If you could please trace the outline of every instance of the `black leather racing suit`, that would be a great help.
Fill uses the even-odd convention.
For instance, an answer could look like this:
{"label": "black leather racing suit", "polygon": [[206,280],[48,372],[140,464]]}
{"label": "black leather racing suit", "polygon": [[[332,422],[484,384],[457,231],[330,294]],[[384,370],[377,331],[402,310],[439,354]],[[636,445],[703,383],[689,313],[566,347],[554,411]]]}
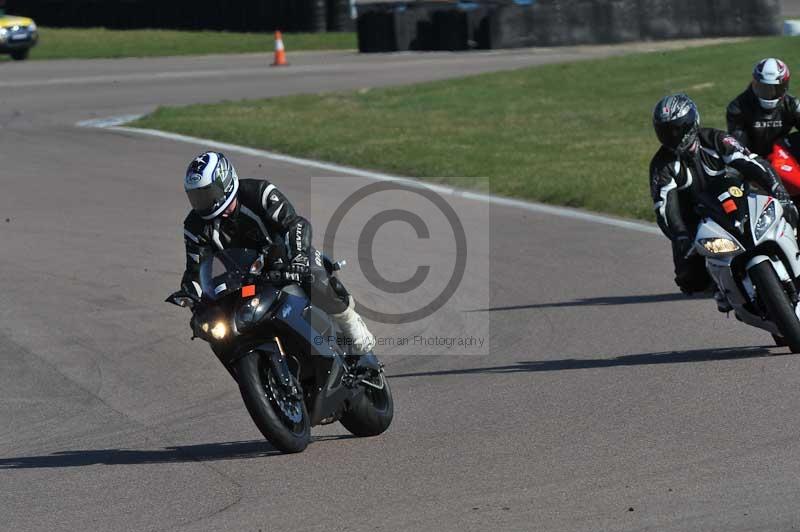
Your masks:
{"label": "black leather racing suit", "polygon": [[745,91],[738,96],[728,105],[726,113],[728,131],[745,147],[751,151],[763,157],[770,155],[775,142],[787,136],[793,128],[800,126],[800,100],[788,94],[784,96],[775,109],[770,110],[762,108],[757,97],[753,91],[752,87],[748,87]]}
{"label": "black leather racing suit", "polygon": [[699,131],[699,146],[694,154],[677,155],[663,146],[653,157],[650,167],[651,190],[658,224],[662,231],[672,242],[676,284],[686,293],[704,291],[709,286],[710,278],[706,272],[703,258],[696,253],[687,259],[686,255],[691,249],[699,220],[694,208],[695,194],[703,189],[705,182],[722,176],[731,168],[737,171],[747,180],[783,202],[789,202],[789,196],[774,171],[765,159],[751,157],[748,151],[734,138],[724,131],[703,127]]}
{"label": "black leather racing suit", "polygon": [[[328,276],[322,262],[321,254],[311,246],[312,227],[306,219],[298,215],[289,200],[272,184],[265,180],[241,179],[237,196],[238,204],[233,214],[227,218],[219,217],[209,221],[203,219],[192,210],[184,220],[184,236],[186,251],[186,269],[181,284],[182,290],[200,294],[199,277],[199,263],[206,255],[220,249],[233,248],[245,248],[259,250],[271,244],[279,244],[272,247],[270,258],[285,265],[300,254],[308,258],[309,268],[314,280],[304,286],[314,304],[330,314],[342,313],[347,307],[347,293],[337,278]],[[276,256],[275,249],[286,250]]]}

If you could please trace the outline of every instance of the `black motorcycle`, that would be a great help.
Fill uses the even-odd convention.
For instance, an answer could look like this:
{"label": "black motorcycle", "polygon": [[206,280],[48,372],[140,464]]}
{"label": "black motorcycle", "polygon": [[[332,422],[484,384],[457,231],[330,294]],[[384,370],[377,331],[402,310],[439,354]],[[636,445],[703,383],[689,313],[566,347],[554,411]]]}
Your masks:
{"label": "black motorcycle", "polygon": [[[393,418],[393,398],[382,366],[372,352],[359,356],[350,355],[350,344],[331,317],[313,305],[300,285],[287,279],[288,275],[281,271],[265,271],[265,254],[247,249],[227,249],[204,258],[200,265],[201,297],[181,291],[169,295],[166,302],[193,309],[192,327],[194,335],[208,342],[219,359],[238,383],[244,402],[253,420],[266,439],[279,450],[289,453],[304,451],[310,440],[310,427],[340,421],[345,428],[356,436],[372,436],[380,434],[388,428]],[[340,266],[324,257],[325,268],[330,275]]]}

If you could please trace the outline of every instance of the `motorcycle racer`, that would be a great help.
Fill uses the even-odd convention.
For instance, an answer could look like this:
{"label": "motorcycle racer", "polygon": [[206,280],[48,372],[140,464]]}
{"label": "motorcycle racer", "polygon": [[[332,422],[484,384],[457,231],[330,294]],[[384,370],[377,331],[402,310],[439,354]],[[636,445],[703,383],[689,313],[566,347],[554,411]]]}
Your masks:
{"label": "motorcycle racer", "polygon": [[800,100],[788,93],[790,74],[788,66],[778,58],[767,58],[758,62],[754,67],[751,82],[747,89],[729,103],[726,113],[728,131],[745,147],[768,160],[782,180],[788,192],[793,196],[800,196],[800,165],[797,160],[800,155],[800,134],[790,132],[800,126]]}
{"label": "motorcycle racer", "polygon": [[[695,192],[703,189],[705,182],[719,178],[732,169],[780,201],[786,210],[791,224],[795,226],[797,213],[785,189],[767,162],[749,153],[736,138],[723,131],[700,127],[700,116],[696,104],[685,94],[673,94],[665,97],[658,102],[653,113],[653,126],[661,146],[650,163],[650,176],[651,192],[658,224],[662,231],[672,242],[676,284],[685,293],[701,292],[709,288],[711,283],[702,257],[692,253],[694,237],[699,220],[695,210]],[[724,298],[715,296],[721,311],[729,310],[724,304]]]}
{"label": "motorcycle racer", "polygon": [[234,248],[262,249],[277,243],[286,251],[278,256],[269,255],[274,267],[282,268],[289,278],[302,283],[314,303],[334,318],[353,345],[352,354],[357,355],[367,353],[375,346],[375,338],[354,309],[354,300],[335,276],[329,276],[323,265],[321,253],[311,246],[312,230],[311,224],[297,213],[285,195],[273,184],[265,180],[239,179],[235,169],[225,155],[215,152],[205,152],[196,157],[189,165],[184,178],[184,188],[192,208],[184,222],[184,239],[186,251],[186,266],[181,285],[183,291],[200,295],[199,266],[203,257],[215,250]]}

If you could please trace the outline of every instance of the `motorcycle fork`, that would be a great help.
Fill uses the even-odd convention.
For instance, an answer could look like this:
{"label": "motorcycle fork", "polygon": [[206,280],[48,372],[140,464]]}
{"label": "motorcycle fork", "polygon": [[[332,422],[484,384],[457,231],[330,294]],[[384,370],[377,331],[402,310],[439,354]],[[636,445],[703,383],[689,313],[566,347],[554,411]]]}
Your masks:
{"label": "motorcycle fork", "polygon": [[282,387],[287,391],[295,396],[299,397],[299,391],[292,381],[292,374],[288,364],[288,360],[280,338],[276,336],[274,339],[278,349],[277,353],[274,351],[268,354],[269,358],[269,362],[275,374],[279,379]]}

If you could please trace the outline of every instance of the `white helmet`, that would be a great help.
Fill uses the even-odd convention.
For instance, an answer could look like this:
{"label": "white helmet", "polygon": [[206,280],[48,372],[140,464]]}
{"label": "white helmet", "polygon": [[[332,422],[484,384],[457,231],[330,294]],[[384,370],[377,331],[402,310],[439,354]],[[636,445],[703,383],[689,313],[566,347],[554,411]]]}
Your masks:
{"label": "white helmet", "polygon": [[236,196],[239,184],[237,175],[233,166],[223,154],[215,152],[205,152],[197,157],[190,163],[185,176],[184,187],[192,207],[196,213],[206,220],[213,219],[226,210]]}
{"label": "white helmet", "polygon": [[753,77],[752,88],[758,99],[762,108],[769,110],[775,109],[788,90],[790,78],[790,72],[788,66],[781,60],[774,58],[766,58],[756,64],[753,71]]}

